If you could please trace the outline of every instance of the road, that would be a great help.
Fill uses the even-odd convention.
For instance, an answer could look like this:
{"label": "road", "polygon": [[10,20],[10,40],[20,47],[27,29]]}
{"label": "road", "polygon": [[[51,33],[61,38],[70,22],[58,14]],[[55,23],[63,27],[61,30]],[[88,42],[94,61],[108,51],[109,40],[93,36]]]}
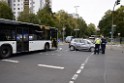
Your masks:
{"label": "road", "polygon": [[108,46],[107,49],[106,54],[104,55],[100,54],[98,55],[94,55],[94,54],[90,52],[78,51],[69,51],[68,46],[68,44],[65,44],[58,47],[63,49],[61,50],[59,49],[55,51],[44,52],[42,51],[31,53],[20,54],[14,55],[14,56],[7,59],[4,59],[0,60],[0,79],[1,83],[123,83],[124,81],[124,56],[123,49],[119,49],[115,47]]}

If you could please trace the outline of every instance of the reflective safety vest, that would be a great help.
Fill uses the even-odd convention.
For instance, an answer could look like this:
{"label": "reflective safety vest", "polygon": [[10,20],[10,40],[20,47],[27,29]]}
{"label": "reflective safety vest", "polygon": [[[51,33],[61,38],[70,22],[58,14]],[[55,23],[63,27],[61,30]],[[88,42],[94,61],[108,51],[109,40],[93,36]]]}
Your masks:
{"label": "reflective safety vest", "polygon": [[101,40],[100,39],[96,39],[95,42],[95,44],[101,44]]}

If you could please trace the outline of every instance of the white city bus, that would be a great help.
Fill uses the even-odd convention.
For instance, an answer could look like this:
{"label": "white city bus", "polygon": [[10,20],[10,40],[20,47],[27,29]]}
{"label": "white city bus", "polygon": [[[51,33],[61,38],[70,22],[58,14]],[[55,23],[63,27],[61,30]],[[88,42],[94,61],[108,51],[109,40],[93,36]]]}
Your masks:
{"label": "white city bus", "polygon": [[43,50],[47,51],[52,48],[52,41],[49,39],[56,38],[57,38],[57,29],[53,28],[47,28],[49,27],[45,28],[44,26],[41,26],[37,24],[28,23],[15,21],[10,20],[0,19],[0,58],[6,58],[10,56],[11,56],[11,54],[26,52],[34,51],[39,50]]}

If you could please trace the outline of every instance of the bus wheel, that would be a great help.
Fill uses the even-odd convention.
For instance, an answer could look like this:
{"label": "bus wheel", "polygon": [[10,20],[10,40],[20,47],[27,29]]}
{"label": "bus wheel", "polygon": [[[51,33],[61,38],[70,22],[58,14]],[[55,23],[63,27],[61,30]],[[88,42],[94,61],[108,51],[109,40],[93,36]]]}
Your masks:
{"label": "bus wheel", "polygon": [[45,46],[44,50],[47,51],[49,50],[49,44],[45,44]]}
{"label": "bus wheel", "polygon": [[5,58],[9,57],[12,53],[12,50],[10,46],[4,45],[2,47],[1,45],[0,52],[0,58]]}

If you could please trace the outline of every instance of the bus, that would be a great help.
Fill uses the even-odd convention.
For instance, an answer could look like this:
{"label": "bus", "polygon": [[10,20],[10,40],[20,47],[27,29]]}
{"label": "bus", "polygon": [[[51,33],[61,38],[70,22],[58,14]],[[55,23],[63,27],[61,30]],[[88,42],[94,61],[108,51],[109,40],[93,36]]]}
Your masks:
{"label": "bus", "polygon": [[56,38],[57,40],[57,29],[53,27],[50,27],[31,23],[22,22],[11,20],[4,19],[0,19],[0,58],[6,58],[12,55],[13,54],[25,52],[29,52],[34,51],[43,50],[47,51],[51,49],[52,49],[53,45],[52,44],[52,40],[50,39]]}

